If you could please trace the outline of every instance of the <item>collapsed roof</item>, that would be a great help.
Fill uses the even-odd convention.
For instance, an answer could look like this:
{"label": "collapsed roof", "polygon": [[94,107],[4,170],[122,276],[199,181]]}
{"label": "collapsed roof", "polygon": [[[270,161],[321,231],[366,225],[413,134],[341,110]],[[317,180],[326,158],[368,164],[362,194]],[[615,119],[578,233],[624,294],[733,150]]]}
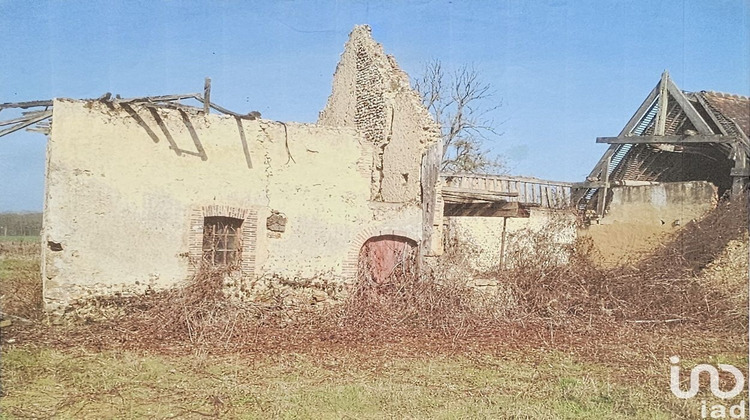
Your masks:
{"label": "collapsed roof", "polygon": [[[85,99],[89,101],[96,101],[104,103],[121,105],[128,107],[131,103],[154,108],[165,108],[178,109],[191,114],[203,113],[208,114],[212,109],[221,113],[243,119],[259,119],[261,114],[257,111],[252,111],[247,114],[240,114],[229,110],[210,101],[211,82],[209,78],[205,78],[204,93],[195,93],[168,95],[127,98],[122,98],[118,95],[113,96],[108,92],[96,99]],[[49,134],[51,121],[53,114],[53,100],[44,100],[10,103],[0,103],[0,111],[16,109],[24,110],[31,109],[30,111],[22,111],[20,116],[0,121],[0,127],[10,126],[0,130],[0,137],[4,136],[25,128],[30,131],[40,132],[44,134]],[[196,107],[181,103],[182,100],[195,100],[203,107]]]}
{"label": "collapsed roof", "polygon": [[692,92],[681,91],[669,77],[668,73],[664,72],[661,79],[617,137],[599,137],[596,142],[610,144],[609,148],[588,176],[586,182],[575,185],[581,189],[578,195],[580,209],[588,208],[592,202],[602,201],[604,197],[594,200],[599,194],[599,189],[612,185],[625,184],[629,181],[674,182],[703,180],[711,182],[719,188],[720,193],[731,191],[738,194],[744,188],[749,172],[750,141],[747,135],[750,131],[750,97],[708,91]]}

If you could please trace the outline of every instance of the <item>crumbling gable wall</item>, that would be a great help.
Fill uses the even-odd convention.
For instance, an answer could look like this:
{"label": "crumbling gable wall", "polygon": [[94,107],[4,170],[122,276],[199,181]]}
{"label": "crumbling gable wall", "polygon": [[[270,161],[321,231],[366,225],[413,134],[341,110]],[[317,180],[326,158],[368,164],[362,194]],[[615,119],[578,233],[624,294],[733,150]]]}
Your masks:
{"label": "crumbling gable wall", "polygon": [[320,114],[318,122],[322,125],[356,127],[366,139],[377,147],[377,152],[373,157],[371,194],[372,200],[399,203],[410,202],[419,203],[421,199],[421,159],[429,147],[441,147],[439,128],[421,102],[419,95],[411,88],[408,75],[400,69],[394,58],[385,54],[382,46],[373,40],[368,25],[354,27],[334,75],[333,90],[324,110]]}
{"label": "crumbling gable wall", "polygon": [[59,100],[54,101],[54,121],[48,147],[44,220],[43,285],[46,308],[55,311],[79,299],[99,295],[131,294],[167,288],[188,279],[201,263],[204,223],[211,217],[229,217],[241,223],[242,253],[238,260],[242,277],[252,282],[259,278],[320,279],[343,282],[355,277],[358,251],[367,238],[385,232],[397,232],[416,241],[421,239],[421,214],[418,206],[389,210],[387,217],[377,218],[382,212],[370,207],[370,161],[374,148],[353,129],[246,119],[135,104],[125,105],[110,102]]}

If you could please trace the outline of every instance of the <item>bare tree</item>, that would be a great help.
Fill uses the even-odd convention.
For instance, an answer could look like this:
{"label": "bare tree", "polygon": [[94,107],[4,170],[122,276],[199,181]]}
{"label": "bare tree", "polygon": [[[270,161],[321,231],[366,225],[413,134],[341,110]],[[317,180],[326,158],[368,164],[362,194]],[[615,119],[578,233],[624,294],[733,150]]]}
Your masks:
{"label": "bare tree", "polygon": [[442,171],[451,172],[504,172],[506,166],[500,157],[491,155],[490,151],[483,147],[485,141],[501,135],[492,126],[493,122],[488,116],[499,108],[501,104],[493,105],[486,105],[493,94],[490,85],[482,81],[474,68],[465,65],[456,70],[452,76],[447,76],[439,59],[427,63],[423,77],[414,81],[414,88],[420,93],[423,103],[440,125],[443,142]]}

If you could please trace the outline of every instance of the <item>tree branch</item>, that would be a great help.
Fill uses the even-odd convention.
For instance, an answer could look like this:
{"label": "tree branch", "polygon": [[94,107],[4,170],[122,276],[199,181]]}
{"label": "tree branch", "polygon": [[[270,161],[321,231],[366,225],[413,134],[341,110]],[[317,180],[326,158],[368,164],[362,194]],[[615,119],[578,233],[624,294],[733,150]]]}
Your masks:
{"label": "tree branch", "polygon": [[463,66],[454,72],[450,78],[446,77],[440,60],[434,60],[426,64],[423,76],[414,82],[414,87],[420,94],[424,105],[440,125],[443,142],[443,156],[442,169],[447,171],[484,172],[501,172],[505,166],[499,156],[492,157],[489,151],[483,147],[485,141],[490,141],[501,135],[494,127],[494,121],[485,117],[496,112],[503,103],[493,105],[486,103],[494,94],[489,84],[482,82],[477,71],[473,67]]}

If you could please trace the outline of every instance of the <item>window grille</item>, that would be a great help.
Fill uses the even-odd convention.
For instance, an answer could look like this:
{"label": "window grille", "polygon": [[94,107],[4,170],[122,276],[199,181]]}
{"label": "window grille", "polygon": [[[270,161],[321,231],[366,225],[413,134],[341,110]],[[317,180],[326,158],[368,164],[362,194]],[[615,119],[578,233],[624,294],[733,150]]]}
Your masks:
{"label": "window grille", "polygon": [[203,259],[205,263],[216,267],[229,266],[236,262],[241,254],[241,227],[243,220],[229,217],[204,217],[203,242]]}

